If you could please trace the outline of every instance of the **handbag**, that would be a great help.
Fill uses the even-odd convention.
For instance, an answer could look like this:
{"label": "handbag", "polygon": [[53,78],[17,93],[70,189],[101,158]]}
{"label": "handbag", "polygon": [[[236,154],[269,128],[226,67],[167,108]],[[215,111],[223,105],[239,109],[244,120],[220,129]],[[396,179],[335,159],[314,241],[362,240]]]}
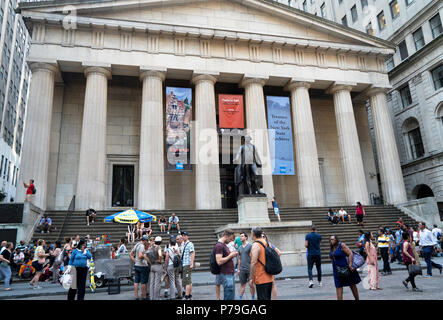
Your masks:
{"label": "handbag", "polygon": [[[337,265],[336,262],[335,257],[335,253],[338,248],[337,246],[337,249],[333,252],[332,257],[334,261],[336,268],[337,275],[340,280],[346,280],[350,277],[351,273],[349,268],[348,266],[342,267]],[[341,246],[341,243],[338,245]]]}
{"label": "handbag", "polygon": [[365,261],[365,260],[358,252],[354,251],[352,251],[353,253],[353,258],[352,267],[355,269],[357,269],[364,265]]}
{"label": "handbag", "polygon": [[410,276],[422,275],[423,274],[422,270],[421,265],[411,264],[408,267],[408,271]]}

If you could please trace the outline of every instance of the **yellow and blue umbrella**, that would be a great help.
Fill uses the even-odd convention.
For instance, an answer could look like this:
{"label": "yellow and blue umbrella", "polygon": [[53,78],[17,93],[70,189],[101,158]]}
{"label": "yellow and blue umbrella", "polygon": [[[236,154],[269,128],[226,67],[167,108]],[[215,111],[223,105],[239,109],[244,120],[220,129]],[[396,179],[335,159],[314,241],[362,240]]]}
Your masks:
{"label": "yellow and blue umbrella", "polygon": [[134,224],[140,221],[141,222],[143,223],[152,221],[156,221],[156,216],[137,210],[131,209],[116,213],[105,218],[104,221],[107,222],[113,222],[127,224]]}

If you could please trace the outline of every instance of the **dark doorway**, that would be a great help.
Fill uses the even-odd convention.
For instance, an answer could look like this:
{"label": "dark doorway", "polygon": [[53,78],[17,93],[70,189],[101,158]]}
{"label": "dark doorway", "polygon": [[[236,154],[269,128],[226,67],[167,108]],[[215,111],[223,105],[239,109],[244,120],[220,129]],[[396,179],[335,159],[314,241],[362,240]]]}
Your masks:
{"label": "dark doorway", "polygon": [[236,189],[234,179],[235,165],[229,164],[220,164],[220,178],[222,197],[222,208],[224,209],[233,208],[237,208],[237,200]]}
{"label": "dark doorway", "polygon": [[430,197],[434,197],[434,194],[432,190],[429,186],[425,185],[421,185],[418,187],[417,194],[417,199],[420,199]]}
{"label": "dark doorway", "polygon": [[130,207],[134,206],[134,165],[114,165],[113,168],[112,198],[112,207]]}

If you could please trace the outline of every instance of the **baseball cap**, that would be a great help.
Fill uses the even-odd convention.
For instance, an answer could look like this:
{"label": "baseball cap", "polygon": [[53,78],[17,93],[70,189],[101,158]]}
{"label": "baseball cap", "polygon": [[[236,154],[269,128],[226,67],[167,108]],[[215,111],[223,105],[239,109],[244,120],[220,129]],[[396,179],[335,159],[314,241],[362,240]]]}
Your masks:
{"label": "baseball cap", "polygon": [[174,235],[170,235],[170,239],[173,240],[177,239],[176,238],[176,236]]}
{"label": "baseball cap", "polygon": [[142,238],[142,240],[149,241],[149,236],[147,235],[143,235]]}
{"label": "baseball cap", "polygon": [[184,231],[180,233],[182,234],[180,235],[184,235],[189,236],[188,232]]}
{"label": "baseball cap", "polygon": [[154,240],[154,242],[161,242],[162,240],[163,239],[159,236],[156,236]]}

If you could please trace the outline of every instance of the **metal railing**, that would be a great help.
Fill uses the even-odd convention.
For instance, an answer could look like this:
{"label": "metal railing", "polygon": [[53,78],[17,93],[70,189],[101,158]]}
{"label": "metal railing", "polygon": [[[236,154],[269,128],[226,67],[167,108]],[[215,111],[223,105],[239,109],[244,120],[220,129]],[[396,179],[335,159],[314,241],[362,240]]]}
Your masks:
{"label": "metal railing", "polygon": [[62,240],[61,237],[64,231],[66,224],[68,224],[70,222],[72,214],[75,210],[75,194],[72,198],[65,217],[61,228],[60,229],[57,239],[60,241]]}

